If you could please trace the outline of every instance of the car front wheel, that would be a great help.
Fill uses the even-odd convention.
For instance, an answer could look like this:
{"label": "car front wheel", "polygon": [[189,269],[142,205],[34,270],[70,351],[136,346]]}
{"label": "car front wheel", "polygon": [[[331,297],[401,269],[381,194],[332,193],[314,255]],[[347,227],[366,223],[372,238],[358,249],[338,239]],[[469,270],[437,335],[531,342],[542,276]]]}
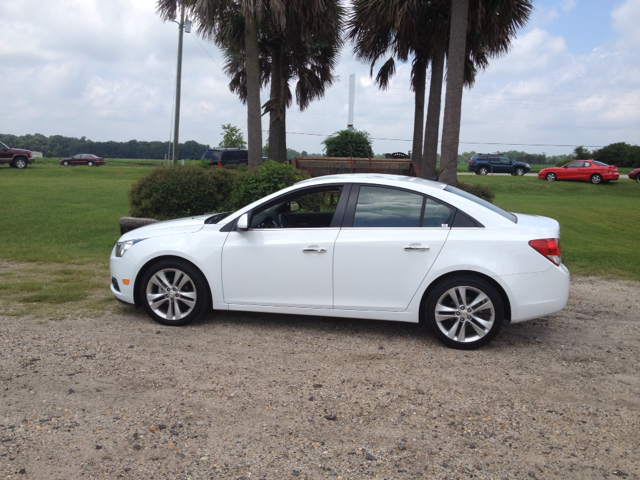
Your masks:
{"label": "car front wheel", "polygon": [[478,169],[478,173],[481,175],[487,175],[489,171],[487,167],[481,167]]}
{"label": "car front wheel", "polygon": [[502,299],[493,286],[484,280],[472,276],[460,275],[442,281],[428,296],[425,308],[426,320],[429,327],[439,341],[452,348],[469,350],[481,347],[489,343],[498,333],[503,323],[504,311]]}
{"label": "car front wheel", "polygon": [[91,161],[88,161],[87,164],[87,166],[91,167],[95,164]]}
{"label": "car front wheel", "polygon": [[601,175],[599,174],[593,174],[590,178],[591,183],[595,184],[599,184],[602,183],[603,179]]}
{"label": "car front wheel", "polygon": [[178,260],[163,260],[152,266],[145,274],[140,284],[139,296],[146,311],[154,320],[164,325],[177,326],[186,324],[200,317],[206,310],[209,304],[209,294],[206,280],[201,272],[194,266],[186,261]]}
{"label": "car front wheel", "polygon": [[27,167],[27,160],[23,158],[16,158],[13,163],[14,167],[19,169],[23,169]]}
{"label": "car front wheel", "polygon": [[65,161],[61,164],[64,166],[69,166],[69,162],[67,161]]}
{"label": "car front wheel", "polygon": [[545,178],[549,181],[555,181],[557,178],[556,174],[554,173],[548,173]]}
{"label": "car front wheel", "polygon": [[636,182],[640,183],[640,173],[638,173],[635,178]]}
{"label": "car front wheel", "polygon": [[525,172],[523,168],[517,168],[515,171],[515,175],[519,176],[523,176]]}

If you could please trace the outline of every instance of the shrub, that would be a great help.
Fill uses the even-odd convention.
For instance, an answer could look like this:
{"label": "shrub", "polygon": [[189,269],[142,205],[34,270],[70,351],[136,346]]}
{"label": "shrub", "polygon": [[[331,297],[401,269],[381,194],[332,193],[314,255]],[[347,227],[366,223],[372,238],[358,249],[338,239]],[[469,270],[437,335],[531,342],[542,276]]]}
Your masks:
{"label": "shrub", "polygon": [[265,162],[256,170],[240,173],[236,178],[235,185],[235,189],[232,200],[235,208],[240,208],[249,204],[261,198],[309,177],[307,173],[296,169],[289,164],[277,162],[270,160]]}
{"label": "shrub", "polygon": [[130,203],[130,214],[135,217],[148,217],[164,220],[208,213],[228,210],[230,206],[230,200],[233,189],[233,174],[222,168],[205,169],[194,166],[170,166],[156,168],[138,180],[131,188],[129,193]]}
{"label": "shrub", "polygon": [[493,204],[493,200],[495,197],[493,190],[489,186],[473,184],[465,182],[458,182],[457,187],[462,190],[485,200]]}

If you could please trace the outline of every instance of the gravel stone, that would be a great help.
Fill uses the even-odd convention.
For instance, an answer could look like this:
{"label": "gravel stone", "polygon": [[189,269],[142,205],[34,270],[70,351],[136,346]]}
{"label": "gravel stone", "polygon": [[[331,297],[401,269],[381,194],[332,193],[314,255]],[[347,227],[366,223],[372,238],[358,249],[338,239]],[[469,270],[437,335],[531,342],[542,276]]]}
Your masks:
{"label": "gravel stone", "polygon": [[568,307],[559,314],[519,324],[507,324],[493,343],[475,352],[446,349],[419,325],[400,323],[217,311],[184,328],[160,328],[140,309],[105,300],[107,313],[99,318],[87,318],[70,313],[66,320],[5,315],[0,298],[0,477],[61,480],[92,478],[270,480],[296,477],[310,479],[511,479],[536,477],[578,480],[620,477],[640,480],[640,318],[636,312],[640,283],[573,276]]}

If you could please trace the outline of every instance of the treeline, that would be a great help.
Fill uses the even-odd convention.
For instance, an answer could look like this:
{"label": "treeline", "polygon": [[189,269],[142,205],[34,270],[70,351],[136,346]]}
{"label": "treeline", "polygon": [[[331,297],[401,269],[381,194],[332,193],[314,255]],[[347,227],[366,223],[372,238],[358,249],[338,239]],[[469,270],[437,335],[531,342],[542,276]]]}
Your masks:
{"label": "treeline", "polygon": [[[81,153],[88,153],[107,158],[150,159],[164,159],[166,154],[170,154],[171,142],[150,141],[143,141],[131,140],[127,142],[117,142],[113,141],[97,142],[90,140],[85,137],[78,138],[55,135],[48,137],[41,134],[17,136],[6,134],[0,134],[0,141],[11,147],[41,152],[44,157],[66,157]],[[179,144],[179,159],[200,159],[209,146],[191,140]]]}

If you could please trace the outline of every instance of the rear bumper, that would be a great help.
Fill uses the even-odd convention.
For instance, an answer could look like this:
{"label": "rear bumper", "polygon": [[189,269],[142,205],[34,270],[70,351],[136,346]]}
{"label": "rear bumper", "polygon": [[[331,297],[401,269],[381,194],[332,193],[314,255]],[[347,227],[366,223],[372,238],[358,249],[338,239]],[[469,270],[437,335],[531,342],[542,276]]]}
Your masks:
{"label": "rear bumper", "polygon": [[567,304],[569,293],[570,274],[566,266],[562,265],[558,267],[554,266],[546,271],[542,272],[502,276],[498,278],[506,289],[511,302],[511,322],[516,323],[541,317],[555,313],[563,309]]}

